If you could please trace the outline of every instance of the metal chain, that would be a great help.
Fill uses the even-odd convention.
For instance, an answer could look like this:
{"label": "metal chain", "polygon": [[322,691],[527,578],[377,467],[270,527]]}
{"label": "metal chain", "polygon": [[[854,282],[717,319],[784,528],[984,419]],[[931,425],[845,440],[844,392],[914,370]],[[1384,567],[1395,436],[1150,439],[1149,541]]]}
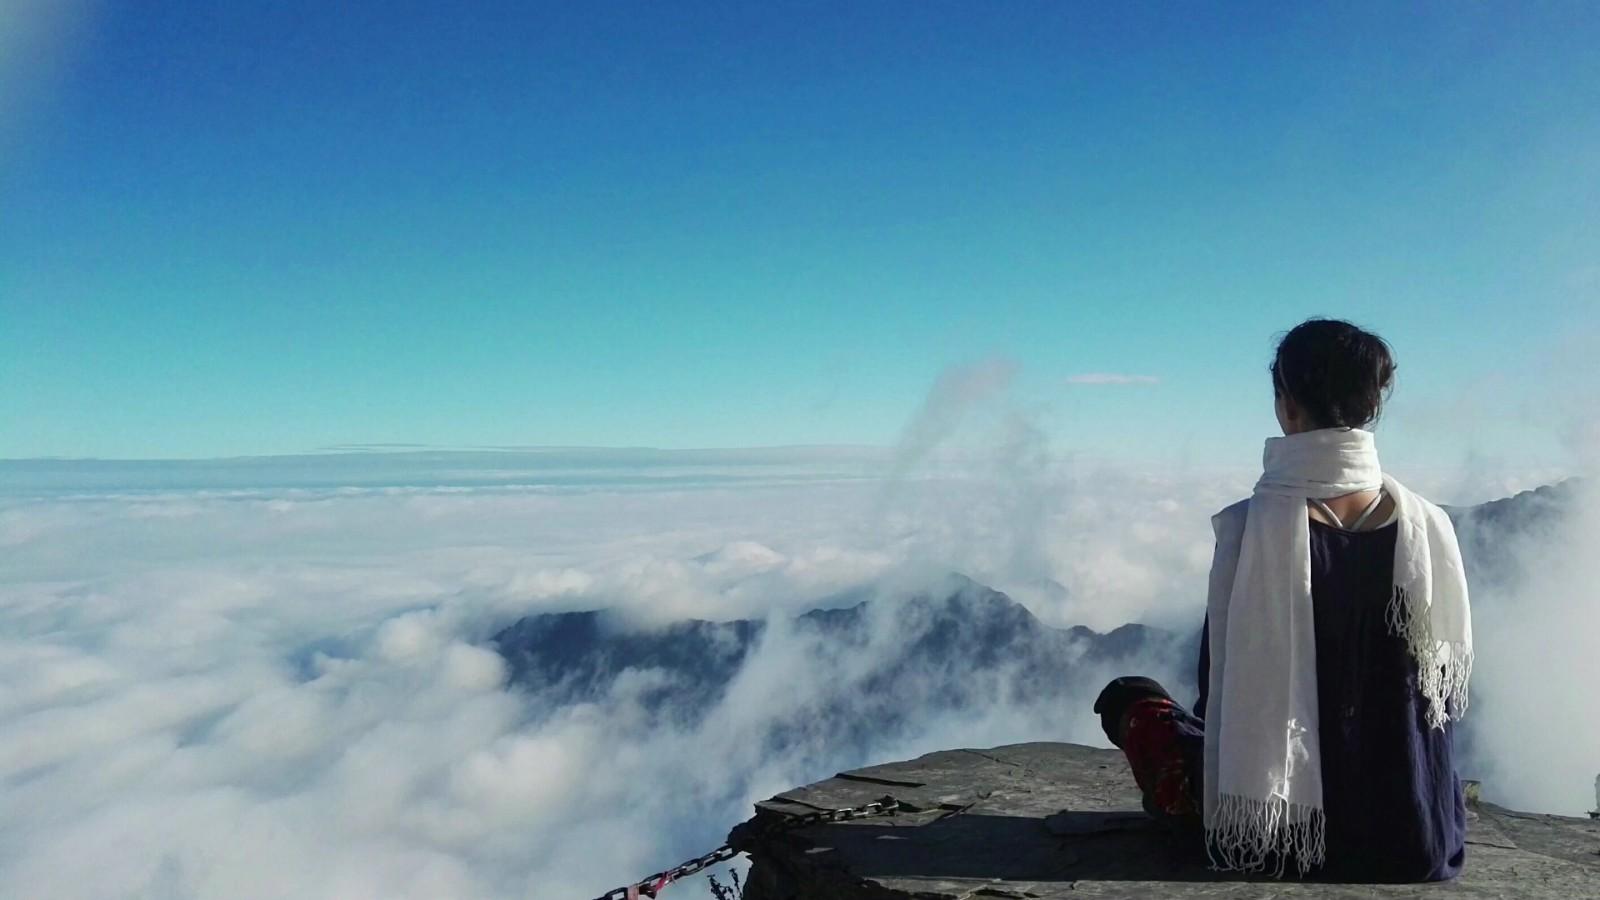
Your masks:
{"label": "metal chain", "polygon": [[[633,900],[640,897],[655,898],[663,888],[678,880],[696,874],[709,867],[728,860],[743,852],[725,844],[711,852],[631,884],[609,891],[594,900]],[[878,800],[856,807],[812,812],[770,822],[759,830],[762,835],[776,834],[824,822],[834,822],[879,815],[892,814],[900,809],[900,804],[889,795]]]}

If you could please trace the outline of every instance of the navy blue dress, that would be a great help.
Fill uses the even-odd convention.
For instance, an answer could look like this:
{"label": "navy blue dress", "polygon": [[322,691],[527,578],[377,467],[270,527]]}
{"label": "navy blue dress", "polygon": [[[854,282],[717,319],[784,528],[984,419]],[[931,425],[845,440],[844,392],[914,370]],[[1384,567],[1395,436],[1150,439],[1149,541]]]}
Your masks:
{"label": "navy blue dress", "polygon": [[[1417,687],[1417,666],[1403,639],[1390,633],[1385,616],[1392,589],[1396,525],[1355,533],[1313,520],[1310,524],[1310,552],[1317,661],[1321,760],[1327,832],[1325,877],[1356,881],[1434,881],[1456,877],[1464,865],[1466,810],[1454,763],[1452,725],[1436,730],[1426,724],[1426,702]],[[1204,718],[1209,691],[1208,627],[1202,636],[1195,715]]]}

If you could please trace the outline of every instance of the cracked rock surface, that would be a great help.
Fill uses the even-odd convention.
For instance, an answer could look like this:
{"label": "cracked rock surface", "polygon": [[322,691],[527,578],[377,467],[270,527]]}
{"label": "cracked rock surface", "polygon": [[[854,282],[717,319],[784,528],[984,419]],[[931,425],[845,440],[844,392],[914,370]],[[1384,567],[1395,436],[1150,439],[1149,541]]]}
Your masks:
{"label": "cracked rock surface", "polygon": [[[912,760],[850,771],[757,804],[757,817],[735,829],[730,841],[751,853],[752,865],[745,900],[957,900],[961,898],[1278,898],[1431,897],[1600,898],[1600,824],[1592,820],[1517,812],[1480,802],[1470,806],[1466,873],[1455,882],[1404,885],[1333,883],[1250,877],[1211,872],[1199,847],[1155,826],[1142,813],[1133,779],[1120,752],[1062,743],[1026,743],[989,749],[940,751]],[[809,812],[862,805],[887,795],[901,802],[903,811],[891,815],[771,832],[766,826]]]}

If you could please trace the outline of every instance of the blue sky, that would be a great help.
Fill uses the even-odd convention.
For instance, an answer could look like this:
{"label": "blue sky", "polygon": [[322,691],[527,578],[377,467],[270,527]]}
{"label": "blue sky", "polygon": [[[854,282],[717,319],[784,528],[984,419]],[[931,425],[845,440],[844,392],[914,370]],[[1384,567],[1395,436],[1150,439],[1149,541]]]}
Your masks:
{"label": "blue sky", "polygon": [[[1390,423],[1412,456],[1482,452],[1530,465],[1559,464],[1572,423],[1600,388],[1586,349],[1599,333],[1600,7],[1592,4],[1114,4],[1039,3],[481,4],[79,4],[39,2],[0,12],[0,413],[0,456],[197,457],[298,452],[354,443],[706,447],[893,443],[942,369],[999,357],[1017,366],[1008,400],[1066,446],[1115,455],[1180,444],[1204,459],[1253,458],[1272,423],[1264,372],[1273,335],[1312,313],[1348,317],[1379,330],[1397,347],[1402,375]],[[1148,376],[1157,384],[1072,385],[1086,372]]]}

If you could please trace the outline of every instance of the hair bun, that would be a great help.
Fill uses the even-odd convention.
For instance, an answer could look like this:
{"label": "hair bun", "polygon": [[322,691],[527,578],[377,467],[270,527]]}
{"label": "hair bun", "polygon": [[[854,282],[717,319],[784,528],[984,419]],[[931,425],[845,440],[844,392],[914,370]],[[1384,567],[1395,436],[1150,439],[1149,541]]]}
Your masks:
{"label": "hair bun", "polygon": [[1314,318],[1301,323],[1287,333],[1278,344],[1271,369],[1275,387],[1293,400],[1315,427],[1365,427],[1379,416],[1396,368],[1390,348],[1380,336],[1342,320]]}

